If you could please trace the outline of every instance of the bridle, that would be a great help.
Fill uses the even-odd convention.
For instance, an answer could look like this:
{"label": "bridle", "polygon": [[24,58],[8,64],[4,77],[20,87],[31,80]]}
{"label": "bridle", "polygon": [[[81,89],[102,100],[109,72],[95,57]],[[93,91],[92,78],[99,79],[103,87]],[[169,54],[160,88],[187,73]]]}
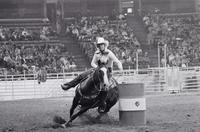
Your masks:
{"label": "bridle", "polygon": [[[88,99],[93,99],[97,97],[100,93],[102,90],[103,92],[103,88],[100,84],[98,88],[98,85],[95,81],[95,77],[94,79],[95,75],[94,76],[95,72],[97,72],[96,70],[92,73],[91,77],[92,75],[92,79],[95,89],[99,89],[96,94],[88,96],[82,94],[80,86],[78,90],[79,94],[83,97],[81,98]],[[98,78],[97,78],[99,82],[100,83],[101,83],[101,79],[100,78],[99,73],[97,74]],[[100,68],[98,68],[98,72],[100,70]],[[99,88],[100,86],[100,90]]]}
{"label": "bridle", "polygon": [[[98,89],[98,84],[95,83],[94,75],[92,76],[92,80],[96,89]],[[99,83],[101,83],[101,80],[98,73],[98,79]],[[102,91],[102,88],[100,84],[100,89],[99,88],[98,92]],[[93,75],[94,73],[95,73],[94,71]],[[100,71],[100,68],[99,69]]]}

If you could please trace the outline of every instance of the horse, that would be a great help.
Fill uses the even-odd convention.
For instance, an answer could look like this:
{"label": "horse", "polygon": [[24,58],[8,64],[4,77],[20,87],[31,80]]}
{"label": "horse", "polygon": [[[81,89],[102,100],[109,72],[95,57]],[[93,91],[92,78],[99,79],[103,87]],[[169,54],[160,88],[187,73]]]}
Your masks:
{"label": "horse", "polygon": [[[70,109],[70,119],[67,121],[58,117],[54,117],[54,122],[61,124],[61,125],[63,128],[71,126],[72,121],[82,114],[86,112],[87,110],[99,107],[100,103],[100,98],[106,95],[105,99],[106,105],[107,103],[105,110],[103,114],[105,114],[109,112],[109,111],[117,102],[119,97],[118,94],[118,85],[117,81],[113,78],[111,77],[109,83],[108,74],[108,69],[106,66],[102,66],[98,68],[94,70],[95,71],[88,76],[90,77],[88,77],[77,86],[75,91],[75,95],[73,99],[72,105]],[[78,105],[80,108],[78,112],[74,114],[74,111]],[[100,115],[102,114],[98,111]]]}

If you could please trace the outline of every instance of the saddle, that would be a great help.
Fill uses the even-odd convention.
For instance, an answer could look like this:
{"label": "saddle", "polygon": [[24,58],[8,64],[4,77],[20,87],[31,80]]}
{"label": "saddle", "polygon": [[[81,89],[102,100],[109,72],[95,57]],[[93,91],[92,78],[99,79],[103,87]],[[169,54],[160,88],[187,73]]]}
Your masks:
{"label": "saddle", "polygon": [[[87,79],[91,76],[92,72],[91,74],[87,75],[87,77],[86,77],[77,85],[77,89],[79,93],[82,97],[82,99],[86,100],[90,100],[95,98],[99,95],[97,94],[96,94],[89,96],[84,96],[81,91],[81,85],[85,85],[82,83],[85,83]],[[112,77],[111,77],[109,82],[110,82],[109,86],[106,88],[107,87],[102,88],[100,92],[107,92],[112,89],[116,87],[117,85],[116,80]]]}

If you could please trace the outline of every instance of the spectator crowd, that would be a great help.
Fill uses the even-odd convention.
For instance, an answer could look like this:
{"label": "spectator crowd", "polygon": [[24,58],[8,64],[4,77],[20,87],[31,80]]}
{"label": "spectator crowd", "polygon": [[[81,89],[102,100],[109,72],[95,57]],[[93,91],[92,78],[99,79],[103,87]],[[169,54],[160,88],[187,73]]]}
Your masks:
{"label": "spectator crowd", "polygon": [[[192,66],[199,66],[200,64],[200,46],[199,42],[200,38],[200,19],[198,14],[168,14],[164,15],[154,14],[147,13],[143,18],[143,21],[146,27],[148,33],[148,37],[147,37],[149,46],[150,45],[154,45],[155,48],[158,44],[161,48],[161,61],[164,66],[165,61],[166,62],[168,66],[177,66],[181,67]],[[166,45],[167,56],[165,60],[164,56],[164,45]]]}
{"label": "spectator crowd", "polygon": [[[38,71],[42,68],[46,68],[47,72],[53,73],[67,71],[71,71],[75,69],[76,65],[73,56],[71,55],[65,50],[64,45],[60,44],[52,44],[51,41],[54,42],[50,39],[53,37],[57,37],[56,32],[50,27],[45,26],[40,29],[23,28],[15,27],[0,27],[0,68],[1,66],[0,74],[22,74],[26,71],[26,74],[32,73],[36,73]],[[44,43],[45,44],[39,44],[39,43],[42,39]],[[31,44],[26,44],[24,43],[28,42]],[[30,43],[34,42],[33,44]],[[38,44],[36,43],[35,42],[38,42]],[[19,42],[24,42],[22,43]]]}
{"label": "spectator crowd", "polygon": [[63,45],[47,45],[49,44],[41,45],[31,45],[26,46],[22,45],[16,45],[12,42],[10,43],[5,43],[0,46],[0,53],[1,62],[5,62],[5,64],[7,65],[3,66],[9,70],[6,70],[7,74],[21,74],[25,72],[26,70],[26,74],[33,73],[34,73],[40,69],[40,68],[45,67],[47,71],[47,72],[54,73],[59,72],[63,72],[63,70],[70,71],[74,64],[74,58],[69,54],[62,55],[61,53],[65,51],[61,50],[63,49]]}
{"label": "spectator crowd", "polygon": [[[76,20],[74,23],[67,25],[66,30],[66,34],[72,34],[74,38],[78,40],[83,50],[83,51],[88,57],[91,61],[95,48],[94,44],[97,37],[103,37],[109,41],[109,48],[113,51],[123,64],[125,68],[135,68],[136,62],[136,52],[140,51],[140,53],[142,52],[139,41],[138,40],[134,33],[134,29],[129,27],[125,18],[121,13],[115,20],[111,20],[107,17],[82,17]],[[139,59],[143,61],[143,66],[147,66],[149,61],[148,58],[147,53],[142,53],[143,58]]]}
{"label": "spectator crowd", "polygon": [[41,40],[51,40],[49,39],[53,36],[56,36],[56,32],[50,27],[44,26],[43,28],[39,29],[33,29],[22,27],[24,28],[20,27],[5,27],[1,26],[0,29],[0,41],[10,41],[8,40],[17,41],[24,41]]}
{"label": "spectator crowd", "polygon": [[[28,73],[33,73],[42,67],[46,67],[47,71],[52,73],[57,72],[70,71],[77,67],[73,56],[68,53],[61,54],[65,52],[63,45],[52,45],[48,44],[40,45],[19,45],[14,42],[19,41],[28,41],[51,40],[51,36],[56,36],[56,33],[50,28],[45,26],[39,30],[32,30],[28,28],[22,28],[14,27],[10,28],[6,27],[0,27],[0,56],[1,62],[5,62],[8,69],[6,72],[10,74],[19,74],[24,72],[24,70]],[[147,39],[148,45],[152,46],[155,48],[159,45],[161,48],[161,62],[164,67],[165,61],[168,66],[178,66],[182,67],[191,66],[198,66],[200,63],[200,40],[200,20],[198,15],[194,14],[167,14],[163,15],[148,13],[143,16],[143,22],[145,25],[147,33]],[[148,52],[143,52],[141,45],[134,32],[134,28],[129,27],[125,18],[121,13],[116,19],[112,20],[105,16],[80,17],[74,20],[74,22],[66,25],[66,35],[69,35],[78,41],[83,51],[88,57],[91,60],[96,47],[94,45],[97,37],[103,37],[109,41],[109,48],[113,51],[123,64],[125,68],[136,68],[137,55],[139,55],[139,64],[140,68],[147,68],[150,62]],[[164,57],[164,50],[167,50],[166,59]]]}

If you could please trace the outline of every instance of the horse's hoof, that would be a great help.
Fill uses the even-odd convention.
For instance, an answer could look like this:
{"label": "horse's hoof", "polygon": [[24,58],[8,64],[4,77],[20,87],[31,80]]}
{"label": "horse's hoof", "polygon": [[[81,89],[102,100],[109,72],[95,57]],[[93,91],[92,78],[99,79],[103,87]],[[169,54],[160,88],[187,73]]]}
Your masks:
{"label": "horse's hoof", "polygon": [[61,124],[61,128],[66,128],[66,125],[65,124]]}
{"label": "horse's hoof", "polygon": [[71,122],[69,122],[65,124],[65,128],[70,127],[71,127]]}

